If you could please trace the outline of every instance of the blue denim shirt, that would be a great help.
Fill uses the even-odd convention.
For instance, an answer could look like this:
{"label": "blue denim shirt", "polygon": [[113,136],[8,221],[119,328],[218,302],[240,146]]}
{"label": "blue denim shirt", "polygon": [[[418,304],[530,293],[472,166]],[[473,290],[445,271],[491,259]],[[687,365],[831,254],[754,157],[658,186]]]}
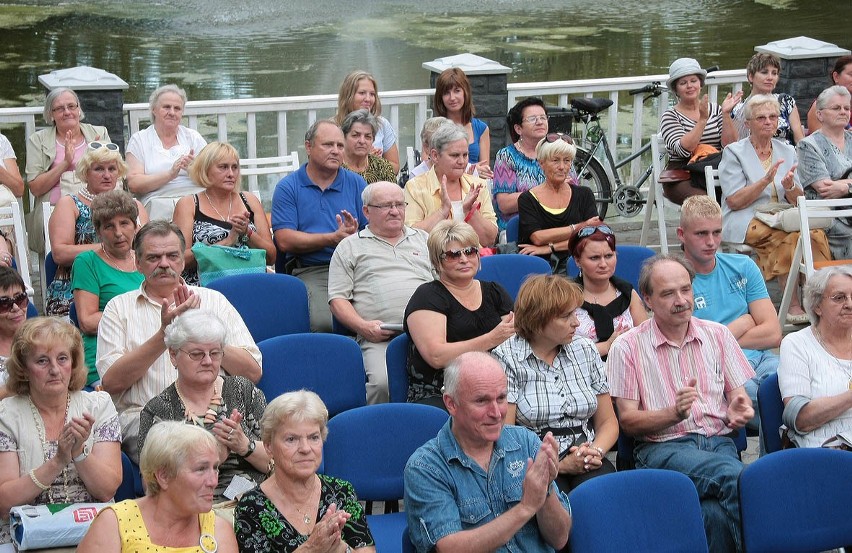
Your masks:
{"label": "blue denim shirt", "polygon": [[[525,427],[505,426],[494,448],[487,474],[473,459],[466,455],[452,433],[450,419],[434,438],[418,449],[410,458],[405,469],[405,507],[411,541],[419,552],[432,551],[439,540],[447,535],[481,526],[493,520],[521,501],[527,458],[534,458],[541,444],[539,438]],[[502,552],[549,552],[554,550],[544,541],[533,516],[507,544],[496,550]],[[559,493],[560,501],[570,514],[570,507],[567,497],[557,491],[554,485],[551,493]]]}

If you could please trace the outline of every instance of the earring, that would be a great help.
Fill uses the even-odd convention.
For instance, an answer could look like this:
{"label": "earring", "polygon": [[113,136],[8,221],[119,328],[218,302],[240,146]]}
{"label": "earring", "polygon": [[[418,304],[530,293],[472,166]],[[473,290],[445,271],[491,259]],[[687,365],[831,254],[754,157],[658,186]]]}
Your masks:
{"label": "earring", "polygon": [[273,474],[275,466],[274,458],[270,457],[268,462],[267,473],[267,477],[271,476]]}

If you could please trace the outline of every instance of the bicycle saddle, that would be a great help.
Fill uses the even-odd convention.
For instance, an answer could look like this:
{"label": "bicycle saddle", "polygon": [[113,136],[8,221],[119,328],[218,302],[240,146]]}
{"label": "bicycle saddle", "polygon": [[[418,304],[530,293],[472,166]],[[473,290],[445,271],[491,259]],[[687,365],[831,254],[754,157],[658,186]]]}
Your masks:
{"label": "bicycle saddle", "polygon": [[613,102],[612,100],[604,98],[581,98],[577,99],[572,99],[571,102],[572,107],[581,111],[596,114],[612,106]]}

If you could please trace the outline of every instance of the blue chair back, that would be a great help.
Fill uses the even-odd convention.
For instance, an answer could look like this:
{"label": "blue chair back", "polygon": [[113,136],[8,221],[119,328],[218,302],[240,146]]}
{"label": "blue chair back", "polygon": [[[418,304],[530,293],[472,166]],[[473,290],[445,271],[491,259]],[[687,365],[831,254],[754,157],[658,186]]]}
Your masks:
{"label": "blue chair back", "polygon": [[573,521],[569,538],[570,550],[578,552],[594,551],[600,553],[629,551],[638,553],[647,552],[708,552],[699,498],[695,486],[687,476],[675,471],[652,469],[604,474],[585,482],[570,493]]}
{"label": "blue chair back", "polygon": [[276,336],[310,332],[310,327],[307,288],[300,279],[289,275],[265,273],[234,275],[217,279],[209,283],[208,287],[223,294],[240,314],[256,343]]}
{"label": "blue chair back", "polygon": [[326,405],[330,418],[346,410],[366,405],[366,376],[361,349],[353,339],[334,334],[306,333],[272,337],[257,343],[263,358],[263,374],[258,384],[269,402],[283,393],[304,388],[316,392]]}
{"label": "blue chair back", "polygon": [[386,360],[389,394],[389,401],[392,403],[404,403],[407,401],[408,387],[408,357],[410,348],[411,340],[407,333],[402,333],[394,338],[390,341],[386,350]]}
{"label": "blue chair back", "polygon": [[517,242],[519,235],[519,215],[515,215],[507,221],[506,232],[506,236],[507,242]]}
{"label": "blue chair back", "polygon": [[77,312],[75,302],[72,301],[69,306],[69,320],[75,327],[79,328],[79,321]]}
{"label": "blue chair back", "polygon": [[117,490],[114,498],[116,502],[128,499],[133,499],[144,496],[144,491],[141,478],[141,472],[138,466],[128,457],[126,453],[121,452],[122,470],[122,481]]}
{"label": "blue chair back", "polygon": [[56,273],[58,269],[58,266],[53,257],[52,252],[47,252],[44,263],[45,279],[45,284],[48,285],[53,282]]}
{"label": "blue chair back", "polygon": [[27,312],[26,317],[27,319],[39,316],[38,310],[35,306],[32,301],[29,301],[27,305]]}
{"label": "blue chair back", "polygon": [[781,450],[781,438],[779,430],[782,424],[782,418],[784,407],[780,391],[777,373],[772,373],[760,385],[758,391],[758,408],[760,417],[761,431],[765,453],[772,453]]}
{"label": "blue chair back", "polygon": [[502,255],[492,255],[481,258],[479,272],[477,276],[478,280],[497,282],[502,285],[514,300],[524,280],[532,274],[551,274],[551,268],[548,262],[539,257],[520,254],[504,254]]}
{"label": "blue chair back", "polygon": [[852,495],[852,454],[846,451],[821,448],[796,448],[776,452],[762,457],[745,467],[739,478],[739,491],[742,533],[744,549],[749,553],[774,552],[816,552],[830,550],[852,544],[852,524],[849,519],[849,499]]}
{"label": "blue chair back", "polygon": [[[640,271],[644,261],[656,254],[652,249],[643,246],[629,245],[616,245],[617,261],[615,275],[624,280],[630,282],[634,289],[638,292],[640,288],[638,284]],[[579,269],[573,257],[569,257],[567,267],[567,273],[569,277],[574,278],[579,274]]]}

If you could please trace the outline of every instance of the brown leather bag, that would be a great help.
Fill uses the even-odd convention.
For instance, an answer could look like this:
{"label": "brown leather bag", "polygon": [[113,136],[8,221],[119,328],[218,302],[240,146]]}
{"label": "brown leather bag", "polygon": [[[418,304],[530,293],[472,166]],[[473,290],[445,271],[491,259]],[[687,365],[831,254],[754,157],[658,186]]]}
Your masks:
{"label": "brown leather bag", "polygon": [[659,176],[659,182],[664,185],[667,184],[675,184],[684,181],[688,181],[691,179],[691,175],[689,171],[685,169],[664,169]]}

